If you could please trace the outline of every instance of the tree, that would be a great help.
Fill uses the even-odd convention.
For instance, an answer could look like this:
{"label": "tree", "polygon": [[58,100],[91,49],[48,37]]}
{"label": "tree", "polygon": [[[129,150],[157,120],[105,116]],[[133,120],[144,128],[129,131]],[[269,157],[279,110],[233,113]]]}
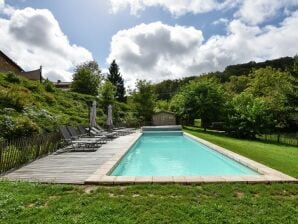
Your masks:
{"label": "tree", "polygon": [[154,112],[154,108],[156,99],[156,95],[154,93],[151,83],[147,81],[143,80],[138,80],[136,84],[136,89],[132,94],[132,100],[139,119],[146,123],[150,122],[153,114]]}
{"label": "tree", "polygon": [[76,72],[77,71],[82,68],[86,68],[90,70],[93,74],[100,76],[101,76],[101,71],[97,62],[95,61],[89,61],[84,63],[80,65],[79,64],[76,68]]}
{"label": "tree", "polygon": [[212,79],[203,79],[192,81],[187,85],[183,89],[178,95],[174,97],[173,101],[171,103],[171,107],[177,114],[182,120],[188,124],[193,124],[194,119],[201,118],[202,122],[202,126],[205,130],[213,122],[222,119],[224,110],[224,102],[225,104],[223,88],[216,79],[210,78]]}
{"label": "tree", "polygon": [[228,91],[233,94],[239,94],[241,93],[247,88],[250,81],[250,77],[246,76],[232,76],[229,78],[229,82],[225,83],[225,86]]}
{"label": "tree", "polygon": [[256,70],[250,74],[251,80],[248,87],[246,91],[251,94],[252,94],[254,98],[261,98],[265,103],[268,109],[268,113],[272,113],[272,118],[275,122],[275,126],[279,128],[286,127],[289,116],[291,112],[295,111],[295,105],[290,103],[289,97],[295,95],[294,83],[294,79],[289,73],[276,70],[270,67],[267,67]]}
{"label": "tree", "polygon": [[165,100],[160,100],[156,101],[156,102],[154,110],[156,112],[165,111],[169,111],[169,102]]}
{"label": "tree", "polygon": [[256,137],[257,134],[266,133],[272,127],[273,123],[272,117],[268,110],[266,106],[266,102],[261,98],[255,98],[251,93],[244,92],[239,95],[237,95],[233,98],[229,104],[229,110],[226,125],[227,130],[230,135],[236,137],[243,138],[247,138],[251,139]]}
{"label": "tree", "polygon": [[106,81],[101,85],[100,90],[100,99],[104,112],[107,113],[108,107],[110,105],[114,106],[115,100],[116,87],[109,81]]}
{"label": "tree", "polygon": [[102,80],[101,73],[96,62],[92,61],[91,61],[78,66],[76,68],[72,83],[71,88],[72,91],[81,93],[85,94],[94,95],[94,96],[98,95],[98,90],[101,80]]}
{"label": "tree", "polygon": [[124,81],[119,71],[119,67],[114,59],[109,68],[109,73],[107,77],[107,78],[112,84],[116,86],[116,99],[121,102],[124,102],[125,100],[125,90]]}

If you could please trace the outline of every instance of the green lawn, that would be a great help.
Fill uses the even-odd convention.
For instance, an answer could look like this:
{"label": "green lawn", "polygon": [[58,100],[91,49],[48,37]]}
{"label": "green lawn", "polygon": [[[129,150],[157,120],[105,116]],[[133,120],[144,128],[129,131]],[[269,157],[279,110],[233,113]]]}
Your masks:
{"label": "green lawn", "polygon": [[12,182],[0,182],[0,223],[24,224],[43,223],[66,224],[73,223],[141,223],[145,224],[158,223],[255,223],[298,223],[298,188],[296,184],[215,184],[193,185],[137,185],[113,187],[99,187],[90,192],[87,187],[80,187],[60,185],[48,185]]}
{"label": "green lawn", "polygon": [[[10,224],[57,223],[61,224],[78,223],[119,223],[123,224],[130,223],[140,223],[144,224],[159,223],[195,223],[294,223],[298,223],[298,185],[294,183],[276,184],[243,184],[237,183],[189,185],[167,184],[163,185],[151,184],[107,187],[60,185],[49,185],[20,182],[8,182],[2,181],[0,185],[0,223]],[[214,133],[204,133],[190,127],[187,131],[193,134],[282,171],[296,177],[298,176],[297,163],[298,159],[297,148],[254,141],[247,141],[230,138]]]}
{"label": "green lawn", "polygon": [[252,159],[265,165],[283,172],[296,178],[298,178],[298,147],[279,144],[266,143],[259,141],[245,140],[228,137],[222,134],[211,132],[203,132],[201,129],[192,127],[186,127],[184,130],[189,133],[206,140],[230,150],[237,153]]}

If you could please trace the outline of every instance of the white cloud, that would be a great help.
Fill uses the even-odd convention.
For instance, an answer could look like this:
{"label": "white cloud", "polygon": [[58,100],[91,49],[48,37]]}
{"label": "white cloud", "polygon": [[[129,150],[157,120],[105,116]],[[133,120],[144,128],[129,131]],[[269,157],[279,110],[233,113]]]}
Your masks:
{"label": "white cloud", "polygon": [[222,24],[227,25],[229,22],[230,21],[226,18],[221,18],[217,20],[212,23],[214,25],[218,25]]}
{"label": "white cloud", "polygon": [[147,7],[154,7],[159,6],[169,11],[172,15],[176,16],[180,16],[189,13],[197,14],[200,13],[209,12],[209,11],[222,9],[228,7],[232,7],[236,5],[239,0],[110,0],[112,11],[115,13],[121,10],[128,8],[130,9],[131,14],[136,15],[141,11],[142,11]]}
{"label": "white cloud", "polygon": [[122,69],[126,81],[131,85],[138,79],[147,78],[155,81],[159,81],[168,78],[175,78],[185,74],[185,67],[192,63],[192,58],[188,56],[195,55],[203,40],[202,32],[192,27],[172,26],[165,25],[159,22],[147,24],[142,24],[127,30],[120,31],[112,37],[111,52],[107,60],[109,63],[114,59],[116,59]]}
{"label": "white cloud", "polygon": [[71,80],[71,71],[74,66],[88,60],[92,60],[92,54],[87,49],[70,43],[66,35],[62,32],[58,22],[50,11],[45,9],[40,9],[27,8],[19,10],[14,10],[9,19],[0,18],[0,49],[11,57],[21,66],[26,70],[37,69],[41,64],[44,68],[45,76],[59,77],[64,80]]}
{"label": "white cloud", "polygon": [[225,9],[236,8],[235,14],[234,16],[247,24],[254,25],[265,22],[266,20],[276,16],[278,12],[282,13],[286,15],[291,11],[295,10],[298,5],[298,0],[220,0],[152,0],[110,0],[111,6],[111,11],[114,13],[129,8],[131,15],[137,15],[148,7],[161,7],[166,10],[170,12],[173,16],[177,17],[182,16],[188,13],[197,14],[204,13],[217,10]]}
{"label": "white cloud", "polygon": [[277,14],[279,10],[288,11],[288,8],[298,6],[298,1],[296,0],[244,0],[240,6],[240,8],[236,15],[238,17],[243,21],[249,24],[255,25],[263,22],[273,17]]}
{"label": "white cloud", "polygon": [[166,79],[170,79],[199,74],[210,71],[223,70],[227,65],[247,62],[253,60],[258,61],[286,56],[294,56],[298,51],[298,32],[296,32],[298,25],[298,11],[297,11],[287,18],[278,26],[267,26],[263,28],[248,25],[239,20],[234,20],[227,25],[228,33],[225,35],[214,35],[205,42],[203,42],[202,32],[192,27],[172,26],[166,25],[159,22],[148,24],[142,24],[130,29],[120,31],[112,37],[110,54],[107,60],[109,62],[113,59],[117,60],[127,84],[133,86],[136,79],[146,79],[156,82]]}

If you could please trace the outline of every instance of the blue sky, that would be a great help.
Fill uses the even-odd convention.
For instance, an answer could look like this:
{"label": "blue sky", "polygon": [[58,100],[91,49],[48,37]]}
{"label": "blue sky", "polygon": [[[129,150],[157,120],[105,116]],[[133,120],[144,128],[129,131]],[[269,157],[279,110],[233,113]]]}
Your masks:
{"label": "blue sky", "polygon": [[24,1],[16,0],[8,0],[7,3],[18,8],[32,7],[35,8],[45,8],[50,10],[58,21],[63,31],[69,38],[71,42],[87,48],[91,51],[96,61],[100,63],[101,66],[109,66],[106,62],[106,58],[108,55],[112,36],[120,30],[130,28],[142,23],[149,23],[158,21],[162,21],[163,23],[173,25],[177,24],[185,26],[193,26],[204,31],[204,37],[207,38],[214,34],[222,34],[226,32],[224,26],[220,25],[210,25],[215,21],[222,17],[226,17],[230,18],[232,15],[231,10],[216,12],[210,12],[202,14],[194,15],[190,13],[182,17],[177,18],[173,18],[170,13],[158,7],[154,7],[147,9],[138,16],[130,15],[129,10],[128,9],[116,14],[111,13],[110,5],[109,1],[97,0],[39,0],[28,0]]}
{"label": "blue sky", "polygon": [[[75,65],[89,59],[93,59],[99,62],[101,68],[106,69],[109,61],[115,58],[118,61],[124,77],[130,86],[135,79],[145,78],[154,82],[169,78],[178,78],[222,69],[229,64],[246,62],[252,60],[258,61],[283,56],[292,56],[298,52],[298,45],[292,39],[297,37],[290,29],[296,26],[298,15],[297,11],[298,1],[288,0],[275,1],[262,0],[257,1],[247,0],[205,0],[184,1],[178,0],[152,1],[140,0],[138,5],[129,0],[10,0],[5,0],[5,6],[0,7],[0,18],[15,42],[19,41],[19,49],[7,45],[12,39],[6,38],[7,42],[0,40],[0,48],[26,69],[30,69],[42,63],[49,77],[65,79],[70,79],[70,74]],[[17,32],[35,32],[39,35],[49,35],[48,40],[44,45],[34,46],[37,41],[29,35],[26,40],[12,32],[11,27],[17,27]],[[48,63],[55,55],[46,56],[45,51],[49,52],[53,51],[45,47],[61,46],[62,57],[69,59],[61,64]],[[44,16],[49,22],[39,26],[36,15]],[[279,33],[284,36],[284,41],[288,43],[279,44]],[[32,67],[24,58],[32,57]],[[53,34],[48,31],[47,24],[53,29]],[[39,60],[37,54],[43,53],[43,57]],[[22,57],[23,50],[28,47],[27,51]],[[36,11],[40,9],[46,9],[49,11]],[[271,46],[266,40],[272,40]],[[292,49],[286,49],[292,43]],[[0,31],[0,36],[7,34]],[[36,28],[31,30],[27,25]],[[26,6],[33,10],[25,10]],[[60,39],[54,40],[58,34]],[[168,68],[160,68],[161,64]],[[281,45],[273,48],[272,45]],[[22,28],[17,24],[22,23]],[[45,31],[40,31],[44,26]],[[241,52],[241,47],[246,53]],[[31,17],[35,17],[32,22]]]}

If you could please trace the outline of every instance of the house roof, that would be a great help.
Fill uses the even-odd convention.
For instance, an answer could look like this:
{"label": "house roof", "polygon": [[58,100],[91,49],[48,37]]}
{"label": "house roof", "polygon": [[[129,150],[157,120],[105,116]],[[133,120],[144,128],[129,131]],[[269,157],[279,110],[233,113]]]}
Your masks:
{"label": "house roof", "polygon": [[3,57],[12,64],[16,67],[22,72],[24,72],[24,70],[14,61],[3,52],[0,50],[0,55]]}

